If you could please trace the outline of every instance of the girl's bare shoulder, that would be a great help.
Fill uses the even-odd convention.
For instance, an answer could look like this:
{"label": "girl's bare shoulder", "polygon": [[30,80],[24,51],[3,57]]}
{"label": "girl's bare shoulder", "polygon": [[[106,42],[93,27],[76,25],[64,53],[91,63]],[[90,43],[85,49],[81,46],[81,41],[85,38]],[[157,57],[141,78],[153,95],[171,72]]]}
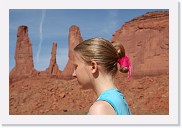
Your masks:
{"label": "girl's bare shoulder", "polygon": [[98,101],[96,102],[90,107],[89,112],[88,114],[93,115],[115,115],[116,113],[114,109],[108,102],[104,101]]}

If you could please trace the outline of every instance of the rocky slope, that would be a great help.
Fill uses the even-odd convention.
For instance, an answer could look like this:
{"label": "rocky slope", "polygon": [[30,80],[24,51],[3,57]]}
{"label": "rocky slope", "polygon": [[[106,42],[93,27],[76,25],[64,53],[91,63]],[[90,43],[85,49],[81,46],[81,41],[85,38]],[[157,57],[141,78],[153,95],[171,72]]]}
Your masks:
{"label": "rocky slope", "polygon": [[[27,78],[22,80],[14,82],[10,86],[10,114],[14,115],[19,114],[74,114],[72,115],[79,114],[87,114],[89,108],[96,99],[95,93],[91,90],[82,90],[79,85],[75,79],[68,81],[55,78]],[[128,79],[121,74],[118,74],[115,79],[116,84],[118,89],[123,93],[129,105],[133,115],[148,114],[169,114],[169,91],[168,84],[169,86],[168,79],[169,79],[168,75],[149,76],[137,77],[133,77],[130,79]]]}

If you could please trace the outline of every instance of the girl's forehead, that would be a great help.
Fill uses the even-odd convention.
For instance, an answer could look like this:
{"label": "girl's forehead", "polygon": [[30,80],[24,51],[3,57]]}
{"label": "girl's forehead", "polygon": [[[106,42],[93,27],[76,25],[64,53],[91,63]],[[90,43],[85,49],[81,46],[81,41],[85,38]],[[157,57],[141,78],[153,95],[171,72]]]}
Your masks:
{"label": "girl's forehead", "polygon": [[81,59],[81,55],[78,53],[74,51],[73,54],[73,63],[77,63],[84,60]]}

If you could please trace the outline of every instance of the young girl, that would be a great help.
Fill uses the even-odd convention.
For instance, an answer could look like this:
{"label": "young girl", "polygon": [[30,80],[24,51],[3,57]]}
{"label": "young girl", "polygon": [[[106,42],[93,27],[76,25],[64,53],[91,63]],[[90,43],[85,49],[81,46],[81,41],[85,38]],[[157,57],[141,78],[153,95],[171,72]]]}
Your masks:
{"label": "young girl", "polygon": [[127,103],[123,95],[116,87],[113,80],[113,77],[116,73],[118,69],[117,63],[119,63],[121,72],[128,72],[130,77],[131,68],[130,61],[129,63],[129,58],[125,55],[125,51],[123,47],[124,46],[117,46],[116,48],[108,41],[102,38],[93,38],[86,40],[79,44],[74,48],[74,55],[73,64],[75,68],[73,75],[75,77],[76,77],[79,83],[82,87],[84,89],[88,89],[92,88],[96,93],[98,97],[98,98],[93,104],[90,108],[88,114],[93,115],[130,115],[131,113]]}

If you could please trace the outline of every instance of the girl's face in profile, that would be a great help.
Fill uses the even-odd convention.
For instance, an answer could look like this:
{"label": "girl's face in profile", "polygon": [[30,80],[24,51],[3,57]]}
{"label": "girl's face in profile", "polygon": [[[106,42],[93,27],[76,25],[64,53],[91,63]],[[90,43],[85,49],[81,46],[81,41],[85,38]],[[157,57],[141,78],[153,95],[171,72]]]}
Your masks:
{"label": "girl's face in profile", "polygon": [[74,66],[74,71],[72,75],[73,77],[77,78],[79,84],[81,85],[82,89],[90,89],[92,87],[91,84],[91,71],[89,70],[90,66],[83,61],[83,60],[77,52],[73,52],[73,59],[72,63]]}

